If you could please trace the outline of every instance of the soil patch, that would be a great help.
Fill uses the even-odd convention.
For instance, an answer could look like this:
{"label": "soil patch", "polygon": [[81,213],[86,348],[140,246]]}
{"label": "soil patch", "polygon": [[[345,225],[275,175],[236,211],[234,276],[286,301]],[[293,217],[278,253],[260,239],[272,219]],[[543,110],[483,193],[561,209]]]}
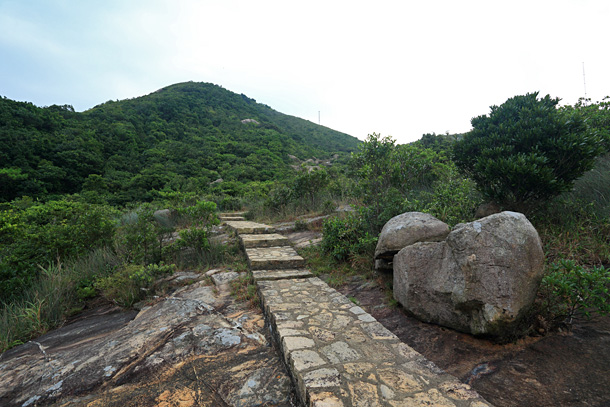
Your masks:
{"label": "soil patch", "polygon": [[600,318],[590,321],[577,321],[569,332],[553,333],[543,337],[529,337],[510,344],[501,345],[436,325],[423,323],[409,316],[402,307],[390,305],[386,291],[380,285],[355,281],[337,289],[345,295],[356,299],[363,308],[406,343],[447,372],[468,383],[488,401],[498,407],[519,406],[610,406],[610,318]]}

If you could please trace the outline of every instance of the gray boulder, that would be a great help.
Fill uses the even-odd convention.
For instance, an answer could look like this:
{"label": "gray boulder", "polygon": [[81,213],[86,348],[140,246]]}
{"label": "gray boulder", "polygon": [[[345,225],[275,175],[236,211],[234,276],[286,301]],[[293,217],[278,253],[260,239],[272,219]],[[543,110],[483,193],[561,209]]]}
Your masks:
{"label": "gray boulder", "polygon": [[449,226],[431,215],[419,212],[407,212],[392,218],[385,224],[380,234],[376,248],[375,255],[376,260],[383,259],[391,262],[393,257],[397,253],[403,248],[418,242],[430,242],[441,241],[445,239],[449,232]]}
{"label": "gray boulder", "polygon": [[541,242],[535,229],[523,214],[513,212],[503,212],[469,223],[456,225],[445,241],[417,243],[402,249],[394,258],[394,297],[412,314],[423,321],[435,323],[469,333],[502,337],[509,337],[517,327],[525,313],[532,305],[543,274],[544,257]]}

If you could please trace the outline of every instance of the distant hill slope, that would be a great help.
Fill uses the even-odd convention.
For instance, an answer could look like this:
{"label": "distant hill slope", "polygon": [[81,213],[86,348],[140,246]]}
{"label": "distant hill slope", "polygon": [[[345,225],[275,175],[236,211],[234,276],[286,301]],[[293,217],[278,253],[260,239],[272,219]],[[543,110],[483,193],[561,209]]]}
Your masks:
{"label": "distant hill slope", "polygon": [[56,194],[74,193],[82,190],[107,191],[119,202],[146,199],[147,191],[165,189],[189,191],[204,191],[217,178],[242,182],[281,179],[290,174],[290,154],[303,159],[311,157],[326,158],[336,153],[343,154],[355,150],[359,141],[355,138],[299,118],[282,114],[242,94],[237,94],[214,84],[189,82],[169,86],[146,96],[117,102],[109,101],[82,113],[74,112],[71,106],[36,107],[30,103],[16,102],[6,98],[0,99],[0,202],[24,195],[41,198]]}

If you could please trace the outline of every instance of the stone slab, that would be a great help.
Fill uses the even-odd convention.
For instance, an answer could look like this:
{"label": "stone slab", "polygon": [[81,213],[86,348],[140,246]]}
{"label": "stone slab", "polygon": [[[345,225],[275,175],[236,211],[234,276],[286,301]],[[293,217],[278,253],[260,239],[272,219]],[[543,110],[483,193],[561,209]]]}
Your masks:
{"label": "stone slab", "polygon": [[302,278],[313,277],[313,274],[309,270],[305,269],[295,269],[289,270],[283,269],[285,270],[257,270],[253,271],[253,277],[255,281],[261,280],[276,280],[285,279]]}
{"label": "stone slab", "polygon": [[290,242],[285,236],[275,233],[271,233],[267,234],[240,234],[239,237],[243,247],[245,248],[264,247],[290,246]]}
{"label": "stone slab", "polygon": [[241,216],[220,216],[219,219],[224,222],[229,221],[243,221],[247,220],[243,217]]}
{"label": "stone slab", "polygon": [[245,216],[246,212],[244,211],[240,211],[236,212],[222,212],[218,214],[219,217],[226,216]]}
{"label": "stone slab", "polygon": [[305,261],[291,246],[283,246],[279,247],[247,248],[245,248],[249,266],[252,271],[259,270],[297,269],[305,266]]}
{"label": "stone slab", "polygon": [[419,406],[484,407],[490,405],[467,385],[441,370],[407,345],[365,311],[316,277],[285,280],[257,280],[265,313],[298,389],[301,400],[305,406]]}
{"label": "stone slab", "polygon": [[254,222],[248,221],[226,221],[225,224],[230,228],[235,231],[239,234],[257,234],[274,233],[275,229],[271,226]]}

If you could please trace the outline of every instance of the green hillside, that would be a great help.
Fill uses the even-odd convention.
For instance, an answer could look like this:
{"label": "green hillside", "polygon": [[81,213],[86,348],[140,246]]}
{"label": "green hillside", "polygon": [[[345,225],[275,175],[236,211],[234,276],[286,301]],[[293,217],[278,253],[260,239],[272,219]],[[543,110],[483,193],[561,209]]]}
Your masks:
{"label": "green hillside", "polygon": [[302,119],[282,114],[242,94],[237,94],[212,84],[187,82],[170,86],[149,95],[128,100],[107,102],[79,114],[70,106],[36,107],[30,103],[16,102],[6,98],[0,99],[0,201],[8,201],[24,195],[41,199],[59,195],[89,191],[103,192],[111,197],[110,201],[118,204],[148,199],[150,190],[206,191],[214,180],[247,182],[285,179],[291,172],[289,154],[304,160],[311,157],[326,158],[336,153],[343,154],[355,150],[359,141],[355,138]]}

